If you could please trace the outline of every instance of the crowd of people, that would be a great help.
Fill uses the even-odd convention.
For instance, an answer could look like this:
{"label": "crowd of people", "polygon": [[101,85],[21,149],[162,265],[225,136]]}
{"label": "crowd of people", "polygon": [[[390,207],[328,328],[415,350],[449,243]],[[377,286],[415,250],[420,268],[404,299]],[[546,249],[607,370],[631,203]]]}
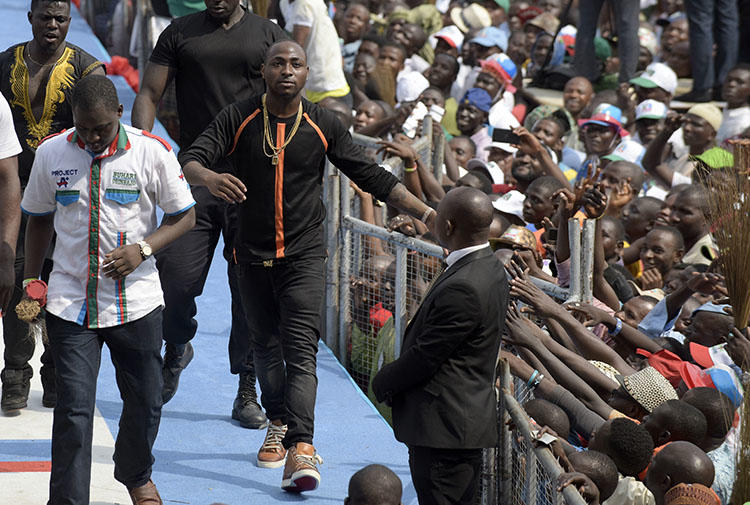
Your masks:
{"label": "crowd of people", "polygon": [[[732,496],[742,444],[739,431],[750,363],[748,324],[735,324],[708,203],[721,181],[735,176],[736,142],[750,138],[750,62],[746,2],[550,0],[413,1],[282,0],[273,2],[151,0],[156,13],[173,19],[156,40],[131,115],[132,127],[119,122],[123,109],[100,61],[65,40],[70,20],[70,0],[31,0],[29,15],[33,37],[0,53],[0,287],[5,343],[1,409],[9,414],[27,406],[34,344],[27,325],[12,310],[23,297],[46,301],[32,289],[47,281],[45,351],[42,357],[43,404],[55,408],[50,503],[88,503],[93,404],[101,341],[112,349],[124,406],[115,452],[115,477],[129,489],[134,503],[162,503],[150,478],[161,407],[177,393],[180,376],[192,360],[197,306],[219,236],[223,236],[231,297],[230,370],[239,380],[231,416],[245,428],[268,430],[256,459],[260,468],[284,468],[281,487],[292,492],[314,490],[320,481],[319,456],[313,444],[317,341],[321,338],[326,254],[323,233],[322,179],[326,158],[350,178],[362,220],[446,248],[445,274],[438,259],[415,254],[408,262],[407,311],[411,320],[400,355],[383,367],[372,351],[395,340],[395,256],[384,241],[366,237],[365,255],[351,286],[351,324],[342,360],[409,448],[411,472],[421,503],[474,503],[480,449],[495,444],[493,378],[498,355],[533,398],[522,404],[530,419],[554,439],[552,450],[565,470],[559,485],[575,485],[589,504],[743,504],[750,496]],[[561,304],[540,290],[533,277],[566,289],[572,282],[568,220],[596,220],[591,303]],[[436,170],[411,145],[429,127],[445,163]],[[178,159],[169,143],[149,133],[161,113],[180,150]],[[352,142],[351,132],[373,137],[381,148],[366,150]],[[395,176],[377,164],[385,157],[401,158],[403,171]],[[175,101],[176,115],[165,109],[165,98]],[[157,224],[155,205],[168,216]],[[392,483],[384,469],[369,469]]]}

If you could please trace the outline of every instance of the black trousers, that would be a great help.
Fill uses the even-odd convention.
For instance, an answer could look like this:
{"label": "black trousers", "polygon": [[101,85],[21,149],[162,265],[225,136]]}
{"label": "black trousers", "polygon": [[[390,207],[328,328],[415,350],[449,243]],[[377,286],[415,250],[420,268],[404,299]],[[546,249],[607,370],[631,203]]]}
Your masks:
{"label": "black trousers", "polygon": [[482,449],[442,449],[414,446],[408,446],[409,454],[409,464],[413,482],[420,505],[474,505],[479,487],[478,483],[481,470]]}
{"label": "black trousers", "polygon": [[314,409],[317,389],[316,358],[322,323],[321,315],[325,290],[325,261],[323,257],[275,261],[272,266],[249,264],[240,264],[238,272],[239,286],[253,341],[253,351],[259,383],[261,387],[261,402],[270,420],[280,420],[289,427],[282,444],[287,448],[298,442],[312,443],[314,428]]}
{"label": "black trousers", "polygon": [[237,207],[213,196],[206,187],[193,187],[192,192],[196,203],[196,223],[194,228],[155,254],[165,301],[163,316],[163,338],[166,343],[181,345],[189,342],[195,335],[198,325],[195,317],[197,310],[195,298],[202,294],[219,236],[223,235],[224,245],[223,255],[227,262],[227,272],[231,295],[232,322],[228,347],[231,373],[236,374],[253,371],[253,361],[247,324],[238,291],[232,245],[237,228]]}
{"label": "black trousers", "polygon": [[157,308],[145,316],[122,325],[107,328],[91,329],[49,314],[47,320],[50,348],[56,367],[57,402],[55,407],[52,431],[52,461],[49,505],[84,505],[89,503],[92,453],[93,420],[95,405],[97,378],[100,366],[102,344],[107,343],[116,373],[116,379],[123,403],[113,458],[115,464],[114,477],[128,487],[137,487],[149,482],[153,463],[152,448],[159,428],[162,404],[161,309]]}
{"label": "black trousers", "polygon": [[[14,266],[15,272],[15,288],[7,312],[2,316],[4,347],[4,370],[0,376],[5,384],[6,381],[6,371],[23,371],[25,376],[30,378],[34,372],[28,362],[33,356],[35,349],[35,340],[29,337],[29,324],[18,319],[15,308],[23,296],[24,260],[25,260],[24,245],[25,231],[27,216],[23,214],[16,251],[16,257]],[[42,366],[40,371],[43,381],[43,385],[54,383],[54,365],[46,345],[45,350],[41,357]],[[42,277],[45,281],[48,280],[52,267],[51,259],[45,259],[43,266]]]}

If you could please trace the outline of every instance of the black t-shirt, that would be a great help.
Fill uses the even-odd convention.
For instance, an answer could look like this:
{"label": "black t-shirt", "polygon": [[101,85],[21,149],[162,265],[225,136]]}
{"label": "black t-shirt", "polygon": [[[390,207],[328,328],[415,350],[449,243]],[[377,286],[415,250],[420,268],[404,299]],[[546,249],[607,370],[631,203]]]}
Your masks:
{"label": "black t-shirt", "polygon": [[22,43],[10,47],[0,54],[0,91],[8,102],[11,108],[16,133],[23,150],[19,157],[19,171],[22,187],[26,186],[37,147],[44,138],[73,126],[71,98],[73,88],[79,80],[104,65],[95,58],[77,46],[67,43],[62,55],[51,69],[47,84],[44,105],[41,116],[35,118],[31,110],[28,85],[29,73],[23,56],[26,43]]}
{"label": "black t-shirt", "polygon": [[228,29],[224,29],[205,11],[174,19],[170,25],[160,36],[150,58],[151,62],[176,69],[175,77],[180,130],[179,144],[182,149],[188,147],[223,108],[232,103],[262,93],[265,88],[260,71],[267,49],[276,42],[288,38],[285,32],[274,23],[253,14],[246,12],[241,20]]}

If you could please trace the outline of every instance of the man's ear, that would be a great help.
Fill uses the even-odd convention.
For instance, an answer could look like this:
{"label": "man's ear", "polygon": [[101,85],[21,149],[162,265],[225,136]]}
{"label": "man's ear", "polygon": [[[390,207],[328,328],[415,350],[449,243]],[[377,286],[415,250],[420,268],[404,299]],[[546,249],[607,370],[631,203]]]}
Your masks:
{"label": "man's ear", "polygon": [[665,429],[661,431],[657,437],[657,441],[655,445],[658,447],[667,443],[671,440],[671,431]]}

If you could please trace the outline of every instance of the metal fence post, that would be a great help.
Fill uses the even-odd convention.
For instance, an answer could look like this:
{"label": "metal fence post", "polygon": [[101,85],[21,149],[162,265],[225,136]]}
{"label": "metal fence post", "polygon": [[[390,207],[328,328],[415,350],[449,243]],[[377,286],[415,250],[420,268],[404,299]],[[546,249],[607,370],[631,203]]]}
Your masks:
{"label": "metal fence post", "polygon": [[[348,312],[350,301],[349,279],[351,266],[350,258],[352,249],[351,244],[351,230],[347,228],[341,227],[339,236],[341,241],[340,254],[340,270],[338,278],[339,290],[338,333],[338,346],[337,355],[340,361],[346,366],[347,362],[346,349],[347,328],[349,316]],[[349,179],[342,174],[339,176],[340,222],[349,214],[350,206]]]}
{"label": "metal fence post", "polygon": [[591,303],[593,296],[593,270],[595,239],[595,231],[596,221],[588,219],[584,221],[581,240],[581,266],[580,270],[581,280],[581,302]]}
{"label": "metal fence post", "polygon": [[339,326],[338,322],[339,308],[339,289],[340,283],[337,277],[340,268],[340,252],[339,243],[340,221],[340,191],[338,171],[331,163],[327,161],[324,182],[324,200],[326,204],[326,219],[325,223],[327,258],[326,271],[326,308],[325,341],[329,348],[336,350],[337,354],[341,356],[341,352],[338,348],[338,334]]}
{"label": "metal fence post", "polygon": [[570,279],[569,296],[567,302],[577,302],[581,301],[581,252],[581,226],[578,218],[572,218],[568,220],[569,247],[570,257]]}
{"label": "metal fence post", "polygon": [[407,317],[406,310],[407,286],[407,249],[402,245],[397,244],[396,246],[395,307],[395,333],[396,337],[394,341],[394,358],[400,357],[402,339],[405,326],[405,321]]}

